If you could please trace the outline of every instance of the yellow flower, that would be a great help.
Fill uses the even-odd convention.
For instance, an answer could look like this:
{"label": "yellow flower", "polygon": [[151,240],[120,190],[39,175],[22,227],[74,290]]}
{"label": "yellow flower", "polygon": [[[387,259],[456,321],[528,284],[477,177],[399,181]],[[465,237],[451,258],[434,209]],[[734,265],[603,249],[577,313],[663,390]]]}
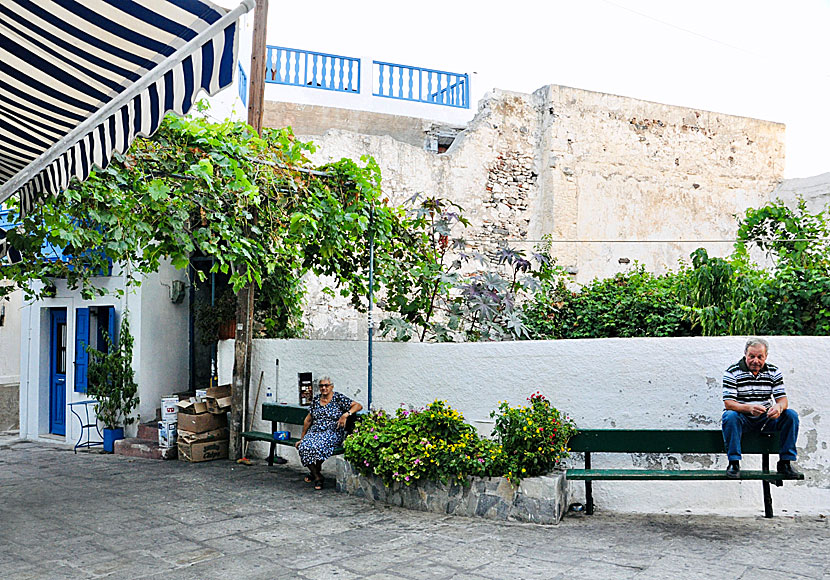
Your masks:
{"label": "yellow flower", "polygon": [[522,473],[525,473],[526,471],[526,469],[524,468],[521,469]]}
{"label": "yellow flower", "polygon": [[527,426],[523,427],[523,431],[527,431],[527,427],[525,427]]}

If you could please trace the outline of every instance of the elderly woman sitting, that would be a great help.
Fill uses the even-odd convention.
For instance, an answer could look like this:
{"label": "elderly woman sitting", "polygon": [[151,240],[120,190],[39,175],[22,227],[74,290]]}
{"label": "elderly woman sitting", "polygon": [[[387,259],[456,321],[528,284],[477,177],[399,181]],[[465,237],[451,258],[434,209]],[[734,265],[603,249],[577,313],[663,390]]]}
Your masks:
{"label": "elderly woman sitting", "polygon": [[302,464],[309,469],[310,475],[305,478],[306,482],[313,483],[316,490],[322,489],[324,480],[321,471],[322,462],[332,455],[336,447],[342,445],[346,436],[345,428],[348,418],[363,409],[361,404],[333,390],[333,381],[326,375],[320,379],[318,383],[320,394],[314,397],[308,414],[304,421],[301,439],[295,445],[298,451]]}

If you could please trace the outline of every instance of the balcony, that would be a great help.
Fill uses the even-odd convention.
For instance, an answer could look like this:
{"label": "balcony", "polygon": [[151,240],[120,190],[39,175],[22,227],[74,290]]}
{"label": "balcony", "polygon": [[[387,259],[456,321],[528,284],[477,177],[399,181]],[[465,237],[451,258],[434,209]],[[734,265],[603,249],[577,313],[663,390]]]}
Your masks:
{"label": "balcony", "polygon": [[[355,57],[277,46],[267,46],[265,62],[265,101],[329,107],[427,119],[458,126],[465,125],[475,113],[470,110],[470,78],[468,74],[381,61],[370,57]],[[238,92],[244,106],[248,101],[248,74],[245,69],[245,59],[241,56],[238,68],[239,76]]]}

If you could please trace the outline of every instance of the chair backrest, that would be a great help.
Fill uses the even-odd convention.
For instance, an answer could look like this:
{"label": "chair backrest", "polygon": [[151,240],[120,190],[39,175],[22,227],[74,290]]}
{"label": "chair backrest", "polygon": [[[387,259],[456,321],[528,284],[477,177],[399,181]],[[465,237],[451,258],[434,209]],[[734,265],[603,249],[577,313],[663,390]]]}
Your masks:
{"label": "chair backrest", "polygon": [[309,407],[276,403],[264,403],[262,407],[262,416],[263,420],[282,422],[284,423],[302,425],[309,412]]}
{"label": "chair backrest", "polygon": [[[721,430],[659,430],[581,429],[568,441],[568,446],[572,451],[579,452],[680,453],[724,453],[724,444]],[[741,447],[744,454],[777,453],[779,448],[779,438],[777,433],[763,434],[750,432],[743,435]]]}

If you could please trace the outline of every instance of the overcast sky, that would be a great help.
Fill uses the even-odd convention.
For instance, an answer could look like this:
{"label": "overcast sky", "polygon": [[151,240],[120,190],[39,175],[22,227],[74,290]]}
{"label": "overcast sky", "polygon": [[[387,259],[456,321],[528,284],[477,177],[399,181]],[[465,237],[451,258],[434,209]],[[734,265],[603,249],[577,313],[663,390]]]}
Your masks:
{"label": "overcast sky", "polygon": [[830,152],[827,147],[830,119],[830,0],[661,0],[504,0],[493,2],[419,0],[415,2],[307,0],[303,2],[270,0],[268,44],[353,56],[365,56],[384,61],[471,74],[473,105],[493,87],[529,93],[546,84],[558,84],[672,104],[781,122],[787,125],[786,177],[805,177],[830,171]]}

